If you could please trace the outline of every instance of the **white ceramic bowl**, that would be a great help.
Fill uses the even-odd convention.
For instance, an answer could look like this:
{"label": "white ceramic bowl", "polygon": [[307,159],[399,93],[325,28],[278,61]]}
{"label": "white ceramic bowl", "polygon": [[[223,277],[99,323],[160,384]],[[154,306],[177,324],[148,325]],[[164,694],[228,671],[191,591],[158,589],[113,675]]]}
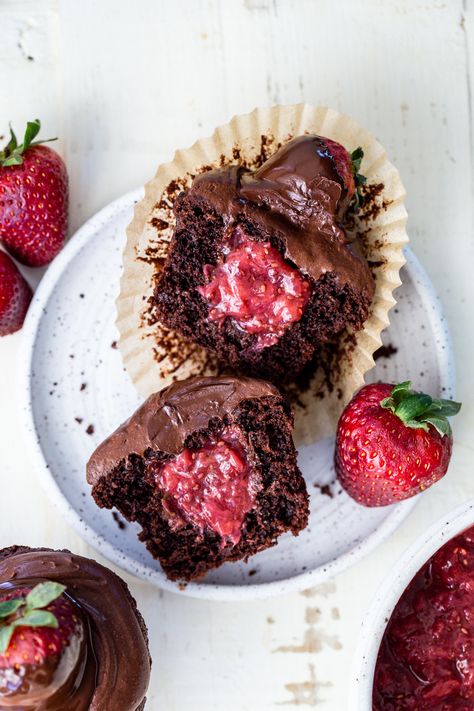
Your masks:
{"label": "white ceramic bowl", "polygon": [[448,541],[474,524],[474,500],[470,500],[444,515],[414,542],[394,567],[391,574],[380,588],[370,606],[369,611],[364,619],[354,660],[349,706],[350,711],[372,711],[372,701],[373,679],[379,649],[386,626],[399,599],[412,579],[430,557]]}

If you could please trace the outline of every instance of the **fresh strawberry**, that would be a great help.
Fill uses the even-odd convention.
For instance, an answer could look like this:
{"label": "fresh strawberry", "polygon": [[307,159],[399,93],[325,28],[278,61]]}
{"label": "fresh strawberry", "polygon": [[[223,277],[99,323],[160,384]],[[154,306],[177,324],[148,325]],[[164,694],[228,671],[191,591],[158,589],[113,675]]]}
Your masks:
{"label": "fresh strawberry", "polygon": [[457,413],[462,405],[448,400],[437,399],[411,390],[411,383],[407,381],[398,385],[374,384],[363,387],[346,407],[339,420],[336,439],[335,464],[338,479],[348,494],[358,502],[366,506],[383,506],[411,497],[432,485],[446,473],[452,452],[452,432],[447,417]]}
{"label": "fresh strawberry", "polygon": [[0,250],[0,337],[13,333],[22,327],[27,310],[32,297],[32,293],[31,289],[19,271],[12,259],[5,253]]}
{"label": "fresh strawberry", "polygon": [[28,122],[22,145],[18,145],[15,134],[11,130],[11,138],[5,149],[0,152],[0,238],[8,251],[20,262],[33,267],[42,266],[50,262],[62,248],[66,236],[68,223],[68,178],[65,165],[58,153],[34,140],[40,129],[40,121]]}
{"label": "fresh strawberry", "polygon": [[[75,605],[64,594],[65,588],[62,584],[47,581],[30,588],[0,590],[0,698],[19,693],[27,693],[33,679],[36,684],[54,684],[54,670],[58,668],[61,658],[66,647],[70,646],[74,637],[82,640],[83,630],[82,623],[78,616]],[[69,658],[68,663],[74,665],[78,659]],[[44,666],[45,674],[38,673]]]}
{"label": "fresh strawberry", "polygon": [[359,147],[349,154],[347,150],[340,144],[327,138],[322,138],[325,148],[326,155],[332,159],[334,166],[346,189],[346,196],[344,201],[347,205],[355,195],[356,202],[359,203],[361,197],[359,189],[361,185],[365,184],[366,180],[365,176],[361,175],[359,172],[364,154],[363,149]]}

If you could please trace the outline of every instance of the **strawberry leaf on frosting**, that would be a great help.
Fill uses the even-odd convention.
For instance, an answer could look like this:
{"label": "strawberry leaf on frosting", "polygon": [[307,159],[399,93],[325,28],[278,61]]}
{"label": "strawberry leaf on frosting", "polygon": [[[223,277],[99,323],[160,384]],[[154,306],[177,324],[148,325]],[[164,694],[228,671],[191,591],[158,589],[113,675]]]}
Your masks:
{"label": "strawberry leaf on frosting", "polygon": [[65,586],[56,582],[46,581],[35,586],[27,596],[26,599],[26,604],[28,609],[44,608],[56,599],[66,590]]}
{"label": "strawberry leaf on frosting", "polygon": [[27,595],[0,602],[0,654],[4,654],[7,650],[15,629],[19,627],[52,627],[56,628],[60,625],[55,615],[48,610],[44,609],[62,595],[66,589],[64,585],[51,581],[46,581],[36,585]]}

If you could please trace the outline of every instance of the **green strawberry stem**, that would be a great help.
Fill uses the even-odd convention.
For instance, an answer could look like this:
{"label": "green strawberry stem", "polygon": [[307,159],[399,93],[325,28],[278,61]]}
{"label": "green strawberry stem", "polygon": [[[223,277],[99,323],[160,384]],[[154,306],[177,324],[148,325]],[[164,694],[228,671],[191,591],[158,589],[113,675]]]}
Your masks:
{"label": "green strawberry stem", "polygon": [[355,192],[354,199],[357,207],[363,204],[363,199],[362,186],[367,183],[367,178],[359,172],[364,154],[362,147],[358,146],[350,155],[351,165],[351,169],[355,185]]}
{"label": "green strawberry stem", "polygon": [[0,654],[4,654],[7,650],[16,627],[24,626],[31,627],[58,627],[58,621],[53,613],[42,608],[46,607],[62,595],[66,587],[58,582],[45,581],[35,586],[26,597],[22,596],[11,600],[0,602]]}
{"label": "green strawberry stem", "polygon": [[20,165],[23,161],[23,155],[30,147],[44,143],[57,140],[56,138],[34,141],[39,132],[41,127],[41,123],[39,119],[35,119],[34,121],[28,122],[23,139],[23,143],[19,144],[13,130],[10,125],[10,139],[6,147],[0,153],[0,167],[6,167]]}
{"label": "green strawberry stem", "polygon": [[451,429],[448,418],[458,413],[461,408],[461,403],[442,399],[435,399],[428,395],[411,391],[411,381],[406,381],[394,386],[389,397],[382,400],[380,404],[382,408],[388,409],[402,421],[407,427],[429,431],[429,425],[433,426],[441,436],[451,436]]}

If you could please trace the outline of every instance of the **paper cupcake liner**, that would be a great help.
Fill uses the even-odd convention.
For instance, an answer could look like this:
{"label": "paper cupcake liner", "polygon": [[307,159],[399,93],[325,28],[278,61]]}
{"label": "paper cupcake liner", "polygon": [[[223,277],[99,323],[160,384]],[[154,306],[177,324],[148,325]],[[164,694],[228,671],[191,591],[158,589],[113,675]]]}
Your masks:
{"label": "paper cupcake liner", "polygon": [[215,372],[216,362],[204,350],[154,322],[149,303],[156,275],[162,267],[174,226],[172,200],[199,172],[231,163],[259,164],[276,150],[279,144],[304,133],[318,134],[340,142],[350,152],[360,145],[364,151],[361,171],[367,178],[367,198],[357,218],[356,225],[375,278],[376,290],[369,317],[360,332],[343,334],[338,344],[324,348],[319,358],[320,366],[308,381],[291,384],[288,389],[295,411],[295,437],[298,442],[309,442],[334,433],[339,415],[344,405],[364,383],[364,374],[374,366],[373,354],[381,345],[380,333],[389,325],[389,311],[395,305],[394,291],[400,284],[400,270],[404,263],[403,247],[408,241],[406,230],[405,192],[398,172],[388,160],[384,149],[369,132],[359,126],[352,119],[329,108],[300,104],[256,109],[248,114],[234,117],[229,124],[218,127],[211,137],[199,140],[189,149],[177,151],[172,161],[159,167],[155,176],[145,187],[145,196],[135,207],[134,217],[127,231],[127,240],[123,256],[123,271],[120,294],[117,301],[119,344],[125,366],[138,391],[144,396],[161,389],[176,379],[183,379],[191,375]]}

